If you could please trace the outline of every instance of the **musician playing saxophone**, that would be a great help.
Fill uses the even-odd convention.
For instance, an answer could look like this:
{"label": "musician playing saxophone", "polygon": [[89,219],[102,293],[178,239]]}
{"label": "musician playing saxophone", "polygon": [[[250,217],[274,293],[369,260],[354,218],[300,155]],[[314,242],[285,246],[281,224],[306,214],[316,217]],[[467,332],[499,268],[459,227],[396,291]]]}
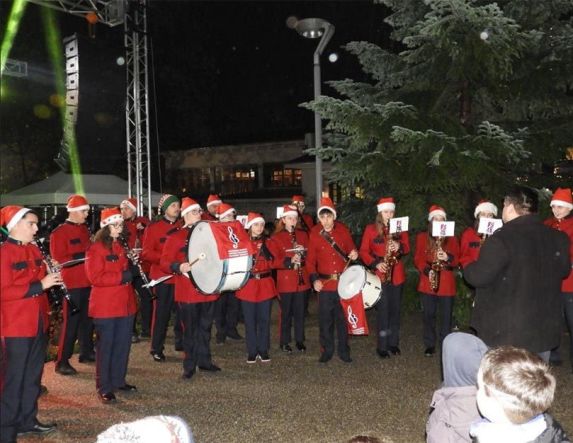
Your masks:
{"label": "musician playing saxophone", "polygon": [[382,283],[382,296],[379,302],[375,305],[377,316],[377,355],[383,359],[390,357],[390,354],[400,355],[399,343],[401,298],[406,275],[403,262],[401,258],[410,252],[409,238],[407,232],[389,234],[389,222],[395,213],[395,203],[393,197],[384,197],[377,202],[377,214],[375,223],[367,225],[363,234],[360,249],[360,259],[378,275]]}
{"label": "musician playing saxophone", "polygon": [[435,352],[437,339],[436,334],[436,316],[439,309],[441,321],[439,337],[439,345],[451,329],[453,303],[456,292],[456,284],[453,269],[458,264],[459,250],[458,240],[454,237],[432,237],[432,222],[437,221],[446,221],[446,212],[441,206],[433,205],[429,208],[428,221],[428,231],[417,233],[414,261],[415,266],[419,272],[419,281],[417,289],[421,295],[423,311],[423,340],[425,348],[424,354],[430,358]]}

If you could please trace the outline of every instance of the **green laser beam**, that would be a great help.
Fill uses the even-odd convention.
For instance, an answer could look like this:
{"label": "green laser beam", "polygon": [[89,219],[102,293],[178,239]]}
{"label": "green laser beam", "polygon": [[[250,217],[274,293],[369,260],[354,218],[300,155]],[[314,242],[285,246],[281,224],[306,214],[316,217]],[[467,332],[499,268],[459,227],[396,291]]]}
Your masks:
{"label": "green laser beam", "polygon": [[4,72],[5,66],[16,35],[27,4],[27,0],[14,0],[8,19],[2,43],[0,47],[0,73]]}

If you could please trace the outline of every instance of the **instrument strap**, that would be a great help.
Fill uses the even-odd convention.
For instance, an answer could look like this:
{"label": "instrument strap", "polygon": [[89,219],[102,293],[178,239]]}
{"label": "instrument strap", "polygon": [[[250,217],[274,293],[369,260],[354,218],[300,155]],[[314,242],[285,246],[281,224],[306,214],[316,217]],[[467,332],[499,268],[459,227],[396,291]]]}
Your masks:
{"label": "instrument strap", "polygon": [[330,234],[323,229],[320,232],[320,234],[331,246],[346,262],[348,258],[344,251],[341,248],[335,241]]}

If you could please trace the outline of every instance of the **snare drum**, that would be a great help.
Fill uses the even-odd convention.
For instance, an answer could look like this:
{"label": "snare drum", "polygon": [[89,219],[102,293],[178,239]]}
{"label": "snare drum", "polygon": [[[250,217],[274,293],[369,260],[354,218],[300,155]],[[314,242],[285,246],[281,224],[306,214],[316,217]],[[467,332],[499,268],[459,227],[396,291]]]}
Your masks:
{"label": "snare drum", "polygon": [[[252,259],[249,239],[242,226],[237,222],[217,222],[199,221],[192,228],[189,236],[188,247],[188,259],[190,263],[196,260],[191,269],[191,276],[196,287],[205,294],[214,294],[226,291],[236,291],[247,283],[252,265]],[[198,260],[201,254],[206,254]]]}
{"label": "snare drum", "polygon": [[381,291],[382,287],[380,278],[374,273],[370,271],[361,265],[352,265],[345,270],[341,275],[339,280],[338,289],[339,296],[343,299],[350,299],[362,291],[363,303],[366,309],[373,307],[379,300],[381,296]]}

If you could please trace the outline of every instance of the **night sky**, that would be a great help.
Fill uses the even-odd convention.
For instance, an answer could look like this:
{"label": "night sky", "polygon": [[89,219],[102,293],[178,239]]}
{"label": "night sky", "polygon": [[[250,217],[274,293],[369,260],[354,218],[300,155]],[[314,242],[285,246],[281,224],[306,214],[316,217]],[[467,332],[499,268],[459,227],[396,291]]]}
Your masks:
{"label": "night sky", "polygon": [[[223,144],[246,143],[303,138],[305,133],[314,131],[312,113],[297,106],[313,97],[312,54],[319,40],[304,39],[285,25],[287,17],[321,17],[335,25],[336,31],[321,60],[323,81],[347,78],[368,80],[360,70],[356,59],[343,51],[340,46],[352,40],[366,40],[388,47],[388,27],[382,24],[387,9],[370,1],[355,0],[342,2],[273,2],[151,1],[148,17],[151,57],[154,68],[150,78],[151,103],[152,147],[157,150],[157,137],[161,151]],[[123,52],[123,26],[112,28],[97,24],[95,39],[89,39],[87,21],[57,12],[62,37],[77,32],[84,43],[80,48],[80,96],[87,91],[92,97],[80,103],[80,112],[107,116],[107,125],[82,129],[87,139],[79,148],[83,159],[89,158],[94,169],[125,169],[125,136],[124,132],[125,68],[117,65],[116,60]],[[56,156],[61,136],[61,124],[56,110],[47,118],[40,119],[34,115],[33,105],[39,103],[49,104],[49,97],[54,91],[52,70],[45,45],[40,7],[29,4],[10,57],[29,62],[30,76],[26,79],[5,79],[11,91],[0,107],[2,133],[9,141],[29,137],[26,143]],[[5,23],[9,2],[3,1],[0,11],[0,22]],[[340,59],[335,63],[330,63],[327,56],[336,51]],[[41,147],[32,135],[42,133]],[[332,94],[333,90],[323,84],[323,93]]]}

